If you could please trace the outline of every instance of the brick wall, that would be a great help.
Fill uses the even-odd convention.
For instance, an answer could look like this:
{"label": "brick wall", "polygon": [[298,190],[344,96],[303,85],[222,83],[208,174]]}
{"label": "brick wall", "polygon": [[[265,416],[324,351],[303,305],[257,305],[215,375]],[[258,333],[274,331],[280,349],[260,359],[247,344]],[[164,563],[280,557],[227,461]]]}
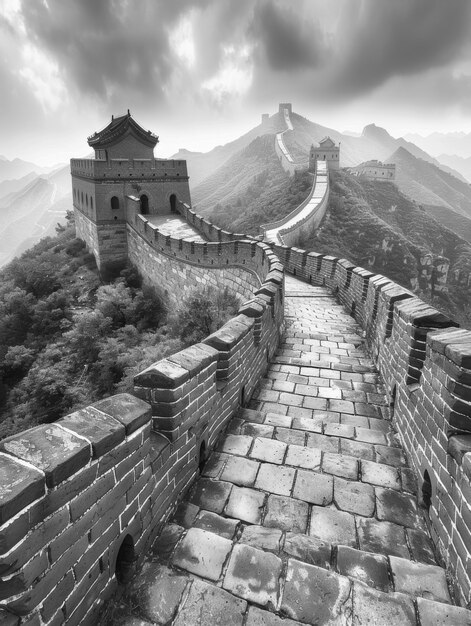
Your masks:
{"label": "brick wall", "polygon": [[138,564],[166,518],[197,473],[201,457],[206,455],[240,403],[249,399],[278,344],[283,323],[283,274],[281,265],[266,244],[247,241],[205,244],[193,249],[189,242],[170,241],[157,235],[141,217],[132,235],[133,246],[149,256],[166,258],[166,265],[183,264],[187,255],[192,269],[180,284],[199,275],[201,263],[230,266],[212,270],[231,276],[232,286],[243,295],[250,294],[250,300],[240,307],[239,314],[202,342],[154,364],[135,378],[135,397],[124,393],[101,401],[49,425],[38,426],[0,442],[0,622],[11,625],[94,624],[101,605],[113,592],[132,561]]}
{"label": "brick wall", "polygon": [[271,246],[287,271],[310,283],[330,287],[365,331],[366,342],[386,385],[391,404],[392,417],[410,461],[418,476],[420,499],[428,510],[432,533],[441,556],[448,569],[459,603],[466,606],[471,600],[471,331],[458,329],[454,321],[418,298],[411,292],[386,278],[355,266],[346,260],[277,245]]}

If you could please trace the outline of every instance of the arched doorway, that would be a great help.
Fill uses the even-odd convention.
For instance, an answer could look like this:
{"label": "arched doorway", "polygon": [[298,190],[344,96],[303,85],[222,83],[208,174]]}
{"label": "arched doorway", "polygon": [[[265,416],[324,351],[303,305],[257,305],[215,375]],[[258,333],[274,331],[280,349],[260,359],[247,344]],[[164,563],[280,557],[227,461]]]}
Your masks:
{"label": "arched doorway", "polygon": [[176,196],[175,194],[171,194],[169,199],[170,201],[170,208],[172,213],[175,213],[176,211]]}
{"label": "arched doorway", "polygon": [[149,203],[148,196],[144,194],[140,196],[140,210],[141,214],[145,215],[149,213]]}

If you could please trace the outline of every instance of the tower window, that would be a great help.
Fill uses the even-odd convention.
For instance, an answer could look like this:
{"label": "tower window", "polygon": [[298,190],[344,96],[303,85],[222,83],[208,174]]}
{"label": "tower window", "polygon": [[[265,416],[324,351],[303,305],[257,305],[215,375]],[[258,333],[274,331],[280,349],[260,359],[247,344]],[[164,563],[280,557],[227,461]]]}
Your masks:
{"label": "tower window", "polygon": [[149,213],[149,203],[148,196],[144,194],[140,197],[140,208],[141,214],[145,215]]}
{"label": "tower window", "polygon": [[111,199],[111,209],[114,210],[119,210],[120,207],[119,202],[119,198],[115,196],[114,195]]}

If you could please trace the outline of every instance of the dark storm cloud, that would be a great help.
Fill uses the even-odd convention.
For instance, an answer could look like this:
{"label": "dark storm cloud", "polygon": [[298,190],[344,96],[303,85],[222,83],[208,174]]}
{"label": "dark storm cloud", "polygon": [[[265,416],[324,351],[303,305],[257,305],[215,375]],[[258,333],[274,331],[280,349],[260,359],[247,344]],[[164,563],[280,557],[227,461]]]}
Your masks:
{"label": "dark storm cloud", "polygon": [[448,64],[458,57],[469,40],[470,30],[471,4],[470,0],[363,0],[362,4],[348,3],[336,37],[336,53],[327,82],[333,90],[347,96],[365,93],[384,83],[392,77],[411,75]]}
{"label": "dark storm cloud", "polygon": [[310,20],[306,21],[296,9],[296,5],[290,6],[265,1],[257,4],[254,14],[254,21],[249,31],[260,48],[270,69],[277,71],[296,70],[308,67],[315,68],[322,57],[325,44],[323,35],[319,27]]}
{"label": "dark storm cloud", "polygon": [[173,73],[172,55],[169,46],[168,31],[177,21],[180,16],[192,3],[187,1],[143,0],[136,2],[121,0],[50,0],[46,3],[23,1],[22,11],[27,34],[37,46],[48,52],[58,64],[66,81],[76,86],[81,93],[94,95],[103,100],[107,100],[125,90],[127,97],[134,89],[141,95],[159,95]]}

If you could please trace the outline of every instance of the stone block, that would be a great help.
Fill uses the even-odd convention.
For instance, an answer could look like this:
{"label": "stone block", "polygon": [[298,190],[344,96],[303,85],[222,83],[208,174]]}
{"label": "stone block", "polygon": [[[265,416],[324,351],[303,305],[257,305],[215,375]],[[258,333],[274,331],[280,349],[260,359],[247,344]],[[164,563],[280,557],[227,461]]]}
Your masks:
{"label": "stone block", "polygon": [[264,526],[289,531],[302,533],[306,532],[309,508],[307,504],[296,499],[274,495],[269,495],[267,505],[267,512],[264,521]]}
{"label": "stone block", "polygon": [[25,461],[43,471],[46,476],[46,482],[49,487],[55,487],[82,468],[91,460],[91,447],[89,443],[55,424],[51,424],[36,427],[7,438],[0,442],[0,450]]}
{"label": "stone block", "polygon": [[174,571],[160,564],[148,562],[144,566],[140,574],[133,583],[129,592],[134,604],[140,607],[141,615],[152,623],[164,624],[168,623],[174,618],[189,578]]}
{"label": "stone block", "polygon": [[301,468],[313,470],[320,470],[321,462],[321,457],[322,455],[320,450],[313,448],[295,445],[289,445],[285,461],[286,464]]}
{"label": "stone block", "polygon": [[367,517],[372,516],[375,509],[375,501],[374,488],[368,484],[364,484],[354,481],[349,481],[336,477],[334,480],[334,502],[340,510],[345,511]]}
{"label": "stone block", "polygon": [[192,582],[189,593],[182,606],[175,621],[173,622],[173,626],[203,626],[223,624],[229,626],[242,626],[245,612],[248,604],[243,600],[236,598],[224,590],[197,579]]}
{"label": "stone block", "polygon": [[247,545],[260,549],[275,552],[279,552],[281,547],[282,537],[282,533],[279,529],[268,528],[257,525],[245,526],[239,541]]}
{"label": "stone block", "polygon": [[394,586],[396,591],[419,597],[423,597],[436,600],[440,602],[451,603],[446,579],[445,570],[438,566],[412,562],[407,560],[391,556],[390,560]]}
{"label": "stone block", "polygon": [[268,611],[264,611],[254,606],[250,606],[249,609],[247,619],[245,626],[301,626],[300,622],[285,618],[281,618],[274,614]]}
{"label": "stone block", "polygon": [[230,435],[232,434],[226,436],[222,444],[221,450],[228,454],[233,454],[242,456],[246,456],[248,452],[252,445],[253,438],[246,435]]}
{"label": "stone block", "polygon": [[361,465],[362,480],[363,482],[393,489],[400,489],[401,486],[397,469],[386,465],[362,460]]}
{"label": "stone block", "polygon": [[188,370],[166,359],[163,359],[145,369],[145,370],[134,377],[134,383],[135,387],[153,388],[174,389],[186,382],[190,377]]}
{"label": "stone block", "polygon": [[381,625],[394,626],[416,626],[416,619],[414,606],[411,599],[401,594],[393,593],[386,593],[366,586],[360,583],[355,582],[353,588],[353,614],[358,623],[364,626],[377,626]]}
{"label": "stone block", "polygon": [[333,477],[325,474],[321,474],[302,470],[298,470],[293,492],[293,497],[303,501],[322,506],[329,505],[333,499]]}
{"label": "stone block", "polygon": [[388,563],[387,558],[384,556],[353,549],[345,546],[339,546],[337,556],[337,568],[339,573],[350,577],[355,578],[371,587],[387,592],[389,588]]}
{"label": "stone block", "polygon": [[292,468],[284,466],[280,466],[269,463],[261,463],[257,478],[255,484],[255,488],[280,495],[290,496],[295,476],[295,470]]}
{"label": "stone block", "polygon": [[167,358],[168,361],[177,365],[184,369],[188,370],[191,378],[211,364],[217,362],[219,355],[219,351],[212,347],[203,343],[197,343],[177,353],[173,354]]}
{"label": "stone block", "polygon": [[465,608],[445,604],[422,598],[417,598],[417,604],[420,623],[429,626],[471,626],[471,611]]}
{"label": "stone block", "polygon": [[220,514],[223,510],[226,502],[233,486],[227,482],[211,480],[213,479],[200,478],[192,490],[190,498],[190,502],[198,506],[203,509],[211,511]]}
{"label": "stone block", "polygon": [[325,508],[314,506],[312,507],[309,534],[331,544],[338,545],[339,544],[356,547],[356,539],[355,520],[354,516],[348,513],[336,510],[335,508]]}
{"label": "stone block", "polygon": [[208,511],[201,511],[194,522],[193,526],[218,535],[228,539],[232,539],[236,531],[238,524],[237,520],[225,518]]}
{"label": "stone block", "polygon": [[[24,508],[32,502],[45,494],[45,476],[43,472],[26,465],[16,459],[5,454],[0,454],[0,524],[2,525]],[[29,529],[29,520],[26,516],[22,522],[24,527],[25,535]],[[0,539],[0,544],[2,553],[7,549],[7,545],[3,546],[3,541]]]}
{"label": "stone block", "polygon": [[291,532],[287,532],[285,538],[283,550],[285,553],[300,561],[327,569],[330,569],[331,555],[331,544],[315,537]]}
{"label": "stone block", "polygon": [[262,438],[256,438],[250,454],[251,457],[261,461],[265,461],[272,463],[281,464],[284,458],[287,446],[283,443],[275,440],[269,440]]}
{"label": "stone block", "polygon": [[229,516],[253,524],[260,524],[266,495],[253,489],[238,487],[233,487],[225,512]]}
{"label": "stone block", "polygon": [[261,606],[268,606],[272,608],[277,607],[279,588],[279,579],[282,567],[282,561],[274,555],[243,544],[236,544],[233,549],[223,583],[223,588],[240,597]]}
{"label": "stone block", "polygon": [[251,487],[255,480],[260,465],[259,463],[245,458],[232,456],[228,458],[221,476],[221,479],[241,486]]}
{"label": "stone block", "polygon": [[56,422],[80,436],[85,437],[92,445],[94,459],[101,456],[123,441],[125,437],[125,428],[123,424],[112,417],[93,406],[89,406],[66,416]]}
{"label": "stone block", "polygon": [[417,505],[415,500],[412,496],[394,490],[381,488],[376,488],[377,514],[378,519],[387,521],[413,528],[420,524],[420,520]]}
{"label": "stone block", "polygon": [[358,461],[354,458],[348,456],[331,453],[324,453],[323,457],[322,468],[324,472],[351,480],[358,480]]}
{"label": "stone block", "polygon": [[318,624],[347,623],[351,615],[351,600],[349,600],[351,583],[347,578],[312,565],[300,562],[294,559],[289,559],[288,566],[281,604],[281,610],[290,617],[305,623],[313,623],[313,617]]}
{"label": "stone block", "polygon": [[172,560],[173,564],[187,571],[210,580],[217,581],[221,575],[224,563],[228,555],[232,548],[232,542],[227,539],[201,529],[193,527],[189,529],[186,535],[176,547]]}

